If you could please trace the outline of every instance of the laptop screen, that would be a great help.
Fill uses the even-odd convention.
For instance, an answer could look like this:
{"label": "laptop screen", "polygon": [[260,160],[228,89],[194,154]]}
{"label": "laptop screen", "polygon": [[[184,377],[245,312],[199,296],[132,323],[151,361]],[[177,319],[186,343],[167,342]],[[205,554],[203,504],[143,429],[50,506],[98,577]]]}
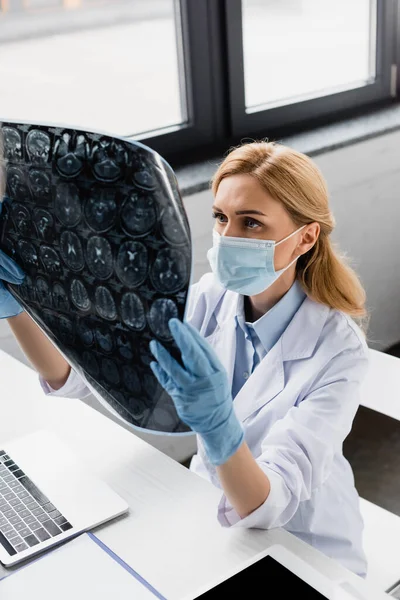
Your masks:
{"label": "laptop screen", "polygon": [[[263,591],[280,589],[285,591],[283,598],[290,597],[307,598],[307,600],[322,600],[327,598],[270,556],[267,556],[260,560],[200,596],[195,599],[210,600],[236,597],[238,590],[246,591],[245,597],[255,597]],[[251,592],[251,596],[247,595]]]}

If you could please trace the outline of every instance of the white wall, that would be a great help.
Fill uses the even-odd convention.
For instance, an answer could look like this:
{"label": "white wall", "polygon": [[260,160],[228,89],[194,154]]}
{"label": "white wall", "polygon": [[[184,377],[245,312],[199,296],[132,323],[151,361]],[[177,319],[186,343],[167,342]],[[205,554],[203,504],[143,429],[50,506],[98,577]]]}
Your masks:
{"label": "white wall", "polygon": [[[368,303],[371,312],[370,335],[370,345],[379,348],[385,348],[400,340],[400,153],[400,132],[390,134],[326,154],[315,159],[327,179],[331,194],[331,205],[337,221],[335,239],[353,260],[353,264],[361,276],[367,291]],[[208,190],[188,197],[184,200],[192,231],[194,259],[193,282],[209,269],[205,253],[211,244],[211,217],[212,195]],[[177,460],[184,460],[196,450],[194,437],[177,439],[166,436],[138,434],[152,444]],[[0,321],[0,348],[25,361],[5,321]],[[95,399],[89,398],[88,402],[98,410],[105,412]]]}

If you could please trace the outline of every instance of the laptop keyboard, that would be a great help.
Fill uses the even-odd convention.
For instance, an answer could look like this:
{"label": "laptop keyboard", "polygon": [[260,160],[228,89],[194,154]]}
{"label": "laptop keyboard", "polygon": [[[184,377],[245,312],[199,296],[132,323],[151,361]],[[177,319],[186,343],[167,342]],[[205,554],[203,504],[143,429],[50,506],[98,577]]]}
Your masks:
{"label": "laptop keyboard", "polygon": [[14,555],[51,538],[55,537],[72,528],[71,524],[10,457],[5,450],[0,450],[0,543],[10,555]]}

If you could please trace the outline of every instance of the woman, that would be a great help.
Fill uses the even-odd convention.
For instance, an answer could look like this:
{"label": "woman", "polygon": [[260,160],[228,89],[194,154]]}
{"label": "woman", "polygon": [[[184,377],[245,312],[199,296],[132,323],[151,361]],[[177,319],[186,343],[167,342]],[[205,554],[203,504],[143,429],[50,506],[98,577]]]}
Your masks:
{"label": "woman", "polygon": [[[367,566],[362,547],[362,521],[352,471],[342,452],[342,444],[349,432],[359,404],[360,385],[367,368],[367,347],[363,334],[352,319],[364,317],[365,294],[355,274],[335,254],[329,237],[334,226],[324,179],[313,162],[305,156],[279,144],[261,142],[244,145],[231,151],[214,176],[213,191],[215,195],[213,245],[208,254],[213,274],[207,274],[191,290],[185,325],[173,319],[169,326],[183,357],[182,368],[157,341],[150,342],[155,359],[151,366],[156,376],[172,397],[180,416],[198,435],[198,453],[192,460],[191,469],[223,489],[218,516],[223,525],[266,529],[281,526],[363,577]],[[9,320],[21,344],[41,374],[46,392],[81,397],[87,393],[85,385],[46,341],[47,360],[38,360],[38,342],[33,343],[29,330],[36,326],[25,321],[23,314]]]}

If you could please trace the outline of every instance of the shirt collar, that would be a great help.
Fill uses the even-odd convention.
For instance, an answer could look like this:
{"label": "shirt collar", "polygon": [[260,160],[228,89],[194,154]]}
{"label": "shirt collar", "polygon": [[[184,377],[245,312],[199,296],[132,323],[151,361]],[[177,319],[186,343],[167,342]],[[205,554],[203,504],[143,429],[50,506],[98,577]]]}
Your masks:
{"label": "shirt collar", "polygon": [[286,294],[265,314],[253,323],[246,322],[244,312],[244,298],[241,294],[238,299],[236,319],[237,323],[245,333],[246,337],[254,338],[255,334],[258,337],[266,352],[269,352],[284,332],[305,299],[306,295],[297,279]]}

